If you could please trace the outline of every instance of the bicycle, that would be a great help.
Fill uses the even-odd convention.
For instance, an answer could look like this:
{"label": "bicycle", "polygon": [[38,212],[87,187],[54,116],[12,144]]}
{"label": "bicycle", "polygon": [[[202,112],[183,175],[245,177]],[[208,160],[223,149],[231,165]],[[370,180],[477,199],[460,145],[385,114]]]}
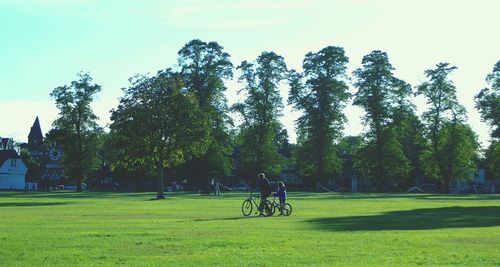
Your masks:
{"label": "bicycle", "polygon": [[287,216],[291,215],[292,211],[292,207],[291,204],[287,203],[284,204],[282,208],[281,205],[279,202],[280,201],[276,201],[276,197],[273,197],[273,200],[271,204],[272,211],[272,215],[274,215],[277,209],[282,215]]}
{"label": "bicycle", "polygon": [[256,196],[251,191],[247,199],[243,201],[242,208],[242,212],[244,216],[248,216],[252,213],[253,207],[254,205],[260,213],[264,216],[272,216],[272,208],[271,203],[267,198],[264,204],[264,211],[260,210],[260,202],[259,200],[260,196]]}

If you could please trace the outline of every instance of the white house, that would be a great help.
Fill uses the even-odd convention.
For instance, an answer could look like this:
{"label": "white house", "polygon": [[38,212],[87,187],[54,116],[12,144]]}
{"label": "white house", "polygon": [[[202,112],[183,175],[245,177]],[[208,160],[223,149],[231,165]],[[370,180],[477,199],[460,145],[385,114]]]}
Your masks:
{"label": "white house", "polygon": [[16,151],[11,149],[9,150],[0,150],[0,189],[8,189],[25,190],[25,175],[27,171],[27,168]]}

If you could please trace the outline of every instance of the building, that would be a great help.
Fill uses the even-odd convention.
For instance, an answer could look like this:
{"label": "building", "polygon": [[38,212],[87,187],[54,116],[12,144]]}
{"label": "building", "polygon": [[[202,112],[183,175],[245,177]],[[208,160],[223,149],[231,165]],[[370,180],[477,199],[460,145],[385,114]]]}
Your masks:
{"label": "building", "polygon": [[38,163],[42,162],[43,152],[43,136],[40,125],[38,116],[37,116],[30,130],[28,137],[28,145],[27,147],[30,155],[32,159]]}
{"label": "building", "polygon": [[30,155],[32,159],[40,165],[42,176],[40,179],[48,180],[52,184],[57,185],[60,180],[64,177],[64,172],[60,162],[62,155],[61,149],[56,142],[48,142],[43,136],[38,116],[36,118],[30,130],[28,137],[28,141],[27,148]]}
{"label": "building", "polygon": [[25,175],[27,171],[27,167],[21,159],[19,155],[13,148],[7,149],[4,148],[8,148],[3,141],[3,140],[7,138],[2,138],[2,150],[0,150],[0,189],[15,190],[25,190]]}
{"label": "building", "polygon": [[0,144],[0,150],[13,150],[14,148],[14,143],[12,138],[0,138],[1,143]]}

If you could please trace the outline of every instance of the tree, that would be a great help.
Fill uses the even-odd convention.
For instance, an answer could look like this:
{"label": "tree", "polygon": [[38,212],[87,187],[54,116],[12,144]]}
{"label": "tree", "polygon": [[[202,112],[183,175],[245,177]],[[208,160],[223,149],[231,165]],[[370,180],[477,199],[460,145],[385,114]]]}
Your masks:
{"label": "tree", "polygon": [[357,160],[355,165],[361,170],[363,174],[375,179],[378,189],[382,190],[387,181],[395,181],[407,177],[411,169],[410,162],[403,152],[403,148],[398,138],[395,129],[390,125],[396,101],[400,95],[406,96],[409,86],[405,82],[394,77],[392,72],[394,68],[390,64],[386,53],[381,51],[375,50],[363,58],[362,63],[362,68],[357,69],[353,72],[357,80],[354,84],[358,89],[355,95],[353,104],[364,108],[366,112],[363,123],[369,126],[370,130],[366,135],[367,141],[365,147],[359,150],[356,156]]}
{"label": "tree", "polygon": [[489,87],[482,89],[475,97],[476,108],[480,113],[482,120],[489,124],[492,129],[491,134],[491,140],[490,145],[487,149],[485,155],[486,167],[489,175],[490,175],[494,178],[500,177],[500,141],[499,143],[500,135],[500,61],[498,61],[493,68],[493,72],[487,75],[486,80]]}
{"label": "tree", "polygon": [[229,130],[232,123],[231,118],[227,115],[228,109],[227,101],[224,95],[226,88],[224,84],[224,80],[232,78],[233,74],[232,72],[233,66],[229,59],[230,55],[223,51],[223,47],[216,42],[211,42],[207,43],[197,39],[189,42],[178,52],[182,78],[187,89],[195,95],[199,103],[201,110],[207,115],[210,126],[209,145],[206,153],[187,162],[183,168],[192,178],[198,184],[208,181],[210,177],[223,177],[229,175],[231,166],[232,137]]}
{"label": "tree", "polygon": [[[451,66],[447,63],[438,63],[435,69],[430,69],[425,71],[428,80],[417,87],[419,94],[427,98],[427,103],[430,109],[423,114],[423,120],[427,126],[427,134],[431,143],[430,150],[425,153],[426,161],[426,165],[435,165],[432,167],[426,167],[426,172],[429,177],[444,180],[444,191],[449,193],[451,177],[462,176],[466,176],[465,169],[458,169],[454,163],[462,157],[467,160],[475,157],[475,153],[466,153],[459,148],[459,142],[464,141],[462,137],[461,128],[466,116],[465,108],[458,101],[456,95],[456,88],[448,76],[457,67]],[[444,155],[449,158],[447,160]]]}
{"label": "tree", "polygon": [[361,173],[359,171],[354,165],[354,157],[363,146],[363,141],[364,141],[362,136],[345,136],[340,139],[336,146],[337,151],[337,155],[341,158],[342,162],[342,168],[341,170],[343,177],[352,179],[353,178],[359,178]]}
{"label": "tree", "polygon": [[137,166],[154,164],[158,173],[157,194],[157,199],[163,199],[164,167],[175,167],[191,157],[205,153],[207,146],[208,124],[206,116],[201,112],[196,98],[193,93],[187,92],[183,86],[182,77],[168,69],[163,71],[159,71],[156,76],[151,77],[145,76],[136,76],[130,79],[130,86],[124,90],[124,95],[121,99],[118,107],[112,113],[111,135],[115,138],[115,144],[121,148],[119,158],[123,161],[123,165],[136,169]]}
{"label": "tree", "polygon": [[488,148],[486,149],[485,154],[485,163],[487,170],[489,178],[490,176],[492,179],[496,179],[500,177],[500,141],[496,140],[492,140]]}
{"label": "tree", "polygon": [[361,171],[365,176],[374,178],[379,191],[387,190],[387,184],[392,183],[397,183],[405,181],[408,177],[411,166],[409,161],[404,153],[402,144],[399,142],[398,135],[395,128],[390,126],[383,126],[379,133],[379,138],[384,141],[377,142],[372,139],[368,139],[363,147],[356,152],[355,157],[355,168]]}
{"label": "tree", "polygon": [[435,161],[435,153],[433,149],[427,149],[423,151],[422,158],[422,167],[424,171],[433,178],[437,180],[445,179],[445,191],[449,193],[449,183],[452,178],[457,181],[470,179],[470,175],[476,170],[477,151],[478,147],[477,137],[473,130],[467,125],[461,122],[446,121],[440,129],[438,133],[439,145],[437,152],[440,161]]}
{"label": "tree", "polygon": [[271,176],[279,174],[283,165],[284,161],[283,157],[278,153],[278,148],[276,144],[277,133],[283,128],[279,121],[283,107],[282,100],[278,88],[278,84],[287,78],[288,72],[283,58],[273,52],[263,52],[257,59],[255,64],[247,61],[243,61],[238,68],[242,71],[242,75],[239,79],[240,82],[245,83],[245,87],[239,92],[246,92],[247,96],[244,102],[235,104],[232,109],[242,115],[244,121],[241,126],[238,141],[240,145],[240,164],[239,169],[240,174],[249,176],[251,173],[264,172]]}
{"label": "tree", "polygon": [[27,171],[25,177],[26,181],[28,181],[33,182],[38,180],[42,175],[42,170],[40,166],[40,163],[36,162],[30,155],[28,150],[26,149],[21,149],[20,156],[22,160],[25,164],[27,168]]}
{"label": "tree", "polygon": [[340,162],[334,144],[342,135],[343,126],[347,119],[343,112],[350,95],[346,81],[347,77],[346,73],[348,58],[341,47],[329,46],[317,52],[306,54],[303,64],[303,74],[293,72],[290,79],[290,89],[288,102],[293,105],[296,110],[302,111],[303,115],[296,120],[297,131],[299,135],[296,159],[299,174],[308,178],[313,182],[324,182],[340,171]]}
{"label": "tree", "polygon": [[98,135],[102,130],[97,123],[98,118],[93,112],[90,106],[94,98],[95,94],[101,91],[101,86],[96,84],[92,84],[92,79],[90,75],[86,73],[79,73],[77,81],[72,81],[70,85],[66,85],[55,88],[50,95],[56,101],[56,106],[59,110],[59,117],[54,121],[52,131],[59,133],[55,136],[57,142],[61,145],[62,153],[62,165],[66,174],[75,179],[77,187],[76,191],[81,193],[82,187],[81,182],[90,174],[97,164],[97,159],[95,141]]}
{"label": "tree", "polygon": [[413,93],[410,85],[403,81],[396,81],[396,86],[392,95],[391,120],[390,127],[394,128],[397,134],[397,138],[402,147],[404,154],[411,164],[411,170],[409,174],[409,179],[406,184],[418,186],[423,182],[422,177],[422,166],[421,155],[426,146],[426,140],[424,134],[424,127],[418,116],[416,114],[416,106],[410,101],[410,97]]}

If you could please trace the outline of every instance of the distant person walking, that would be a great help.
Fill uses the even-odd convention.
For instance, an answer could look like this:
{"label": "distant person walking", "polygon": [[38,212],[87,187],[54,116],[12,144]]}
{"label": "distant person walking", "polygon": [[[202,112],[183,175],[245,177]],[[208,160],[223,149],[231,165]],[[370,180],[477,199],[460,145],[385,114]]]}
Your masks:
{"label": "distant person walking", "polygon": [[218,196],[222,195],[220,189],[220,184],[216,179],[212,179],[211,184],[213,187],[214,195]]}

